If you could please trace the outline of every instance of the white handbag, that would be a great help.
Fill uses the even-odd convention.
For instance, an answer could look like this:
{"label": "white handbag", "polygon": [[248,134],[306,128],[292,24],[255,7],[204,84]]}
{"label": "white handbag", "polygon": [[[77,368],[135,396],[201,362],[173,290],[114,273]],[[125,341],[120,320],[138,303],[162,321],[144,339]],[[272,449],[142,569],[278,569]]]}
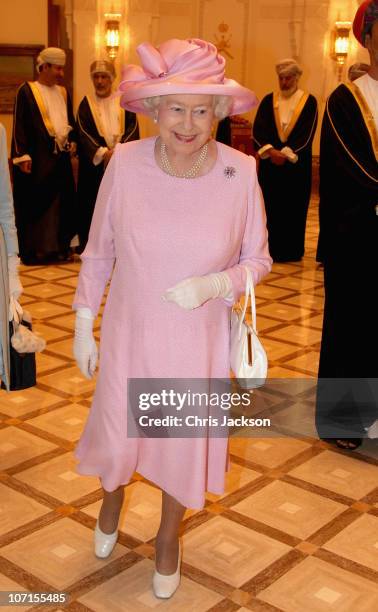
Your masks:
{"label": "white handbag", "polygon": [[[244,303],[244,307],[234,306],[231,315],[230,346],[230,365],[240,387],[244,389],[252,389],[264,385],[267,375],[268,362],[266,353],[258,337],[256,326],[256,312],[255,297],[252,276],[249,269],[245,267],[247,277]],[[251,300],[252,325],[247,323],[245,319],[249,296]]]}
{"label": "white handbag", "polygon": [[31,318],[30,314],[23,310],[18,301],[13,297],[10,298],[9,314],[9,318],[12,323],[13,329],[13,333],[10,340],[12,346],[18,353],[23,354],[27,353],[40,352],[44,350],[46,346],[45,340],[31,331]]}

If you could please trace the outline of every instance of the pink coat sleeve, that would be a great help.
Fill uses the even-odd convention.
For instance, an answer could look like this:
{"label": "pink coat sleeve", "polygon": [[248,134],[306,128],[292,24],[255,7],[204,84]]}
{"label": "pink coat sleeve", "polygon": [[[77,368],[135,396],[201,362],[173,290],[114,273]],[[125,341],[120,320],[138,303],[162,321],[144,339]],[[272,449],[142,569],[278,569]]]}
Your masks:
{"label": "pink coat sleeve", "polygon": [[247,266],[251,271],[255,285],[265,276],[270,272],[272,265],[272,260],[269,253],[268,244],[268,235],[266,225],[266,215],[264,202],[256,171],[256,164],[255,159],[251,157],[251,169],[250,182],[248,192],[248,209],[240,256],[238,264],[226,270],[232,282],[234,299],[237,302],[245,292],[246,280],[246,274],[244,266]]}
{"label": "pink coat sleeve", "polygon": [[107,167],[99,189],[89,234],[87,246],[81,256],[82,261],[77,288],[73,305],[74,310],[80,307],[88,307],[92,313],[96,317],[99,309],[106,285],[112,274],[115,258],[114,235],[112,221],[112,204],[116,195],[117,149]]}

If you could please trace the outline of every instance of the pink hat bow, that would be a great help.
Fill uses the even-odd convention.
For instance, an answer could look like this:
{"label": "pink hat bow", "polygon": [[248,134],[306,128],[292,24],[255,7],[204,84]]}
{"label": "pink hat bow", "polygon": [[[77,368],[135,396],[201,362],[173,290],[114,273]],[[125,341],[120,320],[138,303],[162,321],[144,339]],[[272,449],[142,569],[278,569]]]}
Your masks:
{"label": "pink hat bow", "polygon": [[[164,95],[192,93],[196,94],[231,95],[235,99],[231,115],[248,110],[258,103],[255,94],[232,80],[225,78],[225,60],[218,52],[217,48],[211,43],[198,39],[181,40],[172,39],[163,43],[157,48],[147,41],[137,47],[137,52],[141,61],[141,66],[131,65],[124,67],[118,93],[121,97],[121,106],[137,112],[149,114],[143,103],[144,98]],[[236,100],[243,96],[243,102]]]}

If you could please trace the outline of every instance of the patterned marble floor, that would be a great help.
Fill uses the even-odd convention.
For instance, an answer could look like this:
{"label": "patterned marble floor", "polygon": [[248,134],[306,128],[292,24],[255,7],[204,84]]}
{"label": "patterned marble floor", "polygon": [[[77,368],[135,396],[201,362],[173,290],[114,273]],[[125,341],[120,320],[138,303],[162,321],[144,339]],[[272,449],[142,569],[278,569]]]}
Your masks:
{"label": "patterned marble floor", "polygon": [[[67,591],[71,597],[66,611],[137,611],[161,609],[180,611],[203,611],[368,612],[378,609],[378,462],[371,451],[348,455],[314,438],[231,438],[231,467],[224,496],[209,495],[204,511],[186,513],[183,532],[184,550],[181,587],[170,601],[155,600],[150,587],[153,569],[154,539],[160,513],[160,491],[137,474],[127,488],[118,544],[109,560],[101,561],[92,552],[93,531],[102,498],[97,479],[77,476],[72,452],[89,410],[94,383],[83,378],[72,360],[71,349],[74,316],[70,309],[79,267],[79,262],[67,265],[22,269],[23,305],[33,314],[34,328],[44,336],[49,345],[38,358],[38,384],[34,389],[8,394],[0,392],[0,591]],[[270,358],[270,377],[314,378],[317,371],[323,300],[322,273],[314,259],[317,236],[317,212],[314,200],[309,215],[305,257],[301,263],[274,265],[272,274],[258,287],[259,327]]]}

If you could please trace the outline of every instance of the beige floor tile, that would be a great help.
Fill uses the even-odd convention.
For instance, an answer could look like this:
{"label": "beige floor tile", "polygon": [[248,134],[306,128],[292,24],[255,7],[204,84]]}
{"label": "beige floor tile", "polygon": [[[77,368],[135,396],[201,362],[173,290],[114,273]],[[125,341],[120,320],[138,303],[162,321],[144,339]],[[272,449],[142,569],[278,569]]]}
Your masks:
{"label": "beige floor tile", "polygon": [[283,482],[275,481],[232,507],[238,512],[301,539],[306,539],[313,533],[347,509],[346,506],[323,497]]}
{"label": "beige floor tile", "polygon": [[70,441],[74,441],[78,440],[80,436],[89,413],[89,409],[81,405],[73,403],[58,409],[49,412],[29,420],[28,424],[35,426],[43,431],[47,431],[59,437]]}
{"label": "beige floor tile", "polygon": [[70,332],[58,329],[53,327],[48,323],[42,323],[36,320],[33,324],[33,331],[37,334],[42,336],[46,341],[49,351],[50,349],[50,343],[58,339],[66,337]]}
{"label": "beige floor tile", "polygon": [[319,283],[323,283],[323,271],[315,268],[311,269],[307,269],[295,274],[294,276],[298,278],[307,279],[311,280],[316,281]]}
{"label": "beige floor tile", "polygon": [[93,531],[70,519],[64,518],[37,531],[13,543],[2,548],[2,556],[35,575],[40,579],[45,581],[57,589],[63,590],[72,584],[102,568],[115,559],[128,552],[127,548],[119,544],[116,545],[110,558],[103,560],[96,558],[93,551]]}
{"label": "beige floor tile", "polygon": [[36,319],[42,320],[54,317],[68,313],[68,308],[61,306],[56,305],[46,301],[40,301],[29,305],[28,308],[32,316],[33,320]]}
{"label": "beige floor tile", "polygon": [[269,284],[271,284],[277,287],[281,287],[285,289],[290,289],[303,292],[314,288],[318,283],[317,281],[308,279],[300,278],[293,276],[288,276],[283,278],[274,280]]}
{"label": "beige floor tile", "polygon": [[[73,333],[75,325],[75,313],[68,309],[68,307],[64,309],[64,314],[58,313],[56,314],[59,316],[55,316],[49,319],[49,323],[52,323],[54,325],[65,329],[72,333]],[[58,307],[61,308],[63,311],[63,307]]]}
{"label": "beige floor tile", "polygon": [[260,312],[257,316],[257,328],[260,334],[262,332],[267,332],[267,329],[268,330],[275,327],[280,324],[280,322],[275,320],[264,317],[260,315]]}
{"label": "beige floor tile", "polygon": [[[160,523],[161,509],[161,492],[157,489],[143,482],[135,482],[125,488],[125,497],[119,524],[119,528],[124,532],[132,536],[141,541],[145,542],[155,537]],[[101,501],[84,508],[83,511],[94,518],[97,518],[102,503]]]}
{"label": "beige floor tile", "polygon": [[50,512],[49,508],[22,494],[0,483],[0,536]]}
{"label": "beige floor tile", "polygon": [[66,361],[55,356],[48,355],[43,352],[36,354],[36,360],[37,378],[39,381],[39,376],[48,373],[53,370],[59,367],[67,365],[67,361]]}
{"label": "beige floor tile", "polygon": [[53,300],[57,297],[60,302],[63,294],[67,294],[70,290],[66,288],[57,286],[56,284],[50,283],[41,283],[36,286],[31,286],[26,289],[23,295],[31,296],[39,299],[46,300]]}
{"label": "beige floor tile", "polygon": [[209,493],[206,494],[206,498],[211,501],[216,501],[221,499],[260,477],[261,473],[244,467],[230,461],[230,470],[226,473],[225,484],[225,491],[223,495],[216,495]]}
{"label": "beige floor tile", "polygon": [[57,281],[62,281],[62,279],[66,279],[71,277],[74,275],[74,271],[62,269],[58,266],[45,266],[34,270],[27,276],[35,278],[44,282]]}
{"label": "beige floor tile", "polygon": [[0,412],[4,413],[13,418],[18,417],[39,409],[47,409],[61,401],[62,401],[60,397],[42,390],[35,387],[34,387],[20,391],[12,391],[11,393],[7,393],[4,391],[0,391]]}
{"label": "beige floor tile", "polygon": [[180,586],[173,598],[165,601],[155,598],[151,585],[154,568],[153,562],[147,559],[140,562],[79,598],[80,602],[96,612],[141,612],[161,608],[175,612],[204,612],[215,606],[224,598],[220,595],[184,577],[181,578]]}
{"label": "beige floor tile", "polygon": [[36,303],[36,298],[30,296],[24,295],[22,295],[19,300],[20,303],[24,310],[31,312],[29,311],[31,310],[27,307],[31,304]]}
{"label": "beige floor tile", "polygon": [[93,390],[95,386],[95,379],[90,380],[85,378],[77,367],[73,366],[68,368],[63,371],[53,374],[39,377],[40,382],[53,388],[58,389],[68,394],[76,396]]}
{"label": "beige floor tile", "polygon": [[77,461],[74,457],[73,453],[69,452],[39,465],[20,472],[15,475],[16,479],[21,481],[65,503],[70,503],[100,488],[100,483],[98,479],[93,477],[86,477],[79,474],[76,469]]}
{"label": "beige floor tile", "polygon": [[50,345],[49,346],[49,351],[57,355],[63,355],[69,359],[74,360],[73,349],[73,340],[74,339],[70,338],[65,340],[56,342]]}
{"label": "beige floor tile", "polygon": [[303,346],[310,346],[315,343],[320,342],[321,336],[320,331],[310,329],[301,325],[288,325],[283,328],[272,332],[268,332],[270,337],[283,341],[288,341],[292,342],[297,343]]}
{"label": "beige floor tile", "polygon": [[315,375],[318,373],[319,355],[318,351],[310,351],[305,354],[295,358],[287,360],[286,365],[298,368],[303,371],[311,375]]}
{"label": "beige floor tile", "polygon": [[20,275],[20,279],[23,287],[25,290],[27,287],[31,287],[33,286],[37,287],[40,285],[40,281],[36,278],[32,277],[30,277],[27,275],[21,273]]}
{"label": "beige floor tile", "polygon": [[[14,604],[7,606],[2,601],[9,601],[8,599],[4,599],[7,597],[6,592],[9,591],[19,592],[26,593],[31,593],[28,589],[14,581],[5,576],[0,573],[0,597],[1,607],[3,612],[10,612],[16,608]],[[22,605],[18,604],[16,607],[18,612],[22,612],[30,609],[30,604],[26,605]]]}
{"label": "beige floor tile", "polygon": [[293,274],[302,270],[303,265],[299,264],[281,263],[273,263],[272,270],[273,273],[277,273],[280,275],[286,275]]}
{"label": "beige floor tile", "polygon": [[359,499],[365,496],[377,486],[377,475],[378,471],[376,466],[365,463],[360,460],[327,450],[290,471],[290,475],[335,492],[355,499]]}
{"label": "beige floor tile", "polygon": [[274,561],[278,559],[292,548],[264,535],[221,517],[217,516],[210,521],[192,530],[184,536],[184,550],[183,557],[184,561],[217,578],[237,588],[239,587]]}
{"label": "beige floor tile", "polygon": [[285,362],[287,357],[295,353],[300,348],[286,343],[287,342],[280,342],[266,338],[262,333],[264,343],[264,347],[269,361],[276,361],[285,358]]}
{"label": "beige floor tile", "polygon": [[286,612],[324,612],[328,610],[335,612],[371,612],[378,608],[378,586],[371,581],[315,558],[309,557],[293,569],[286,573],[271,586],[259,593],[258,598],[269,603]]}
{"label": "beige floor tile", "polygon": [[283,322],[295,320],[300,318],[305,315],[308,315],[311,311],[306,308],[297,307],[279,302],[277,303],[266,305],[259,308],[259,314],[264,316],[271,317],[275,319]]}
{"label": "beige floor tile", "polygon": [[272,366],[274,367],[269,367],[268,372],[268,378],[272,379],[277,378],[299,378],[303,379],[304,378],[304,374],[303,373],[287,369],[283,367],[279,366]]}
{"label": "beige floor tile", "polygon": [[58,281],[60,285],[62,285],[70,287],[76,289],[78,279],[76,275],[72,276],[68,277],[70,278],[64,277],[66,278],[60,278]]}
{"label": "beige floor tile", "polygon": [[316,329],[322,330],[323,324],[323,314],[319,314],[321,315],[311,316],[311,317],[306,319],[306,320],[303,324],[308,326],[318,328]]}
{"label": "beige floor tile", "polygon": [[378,518],[370,515],[364,514],[325,544],[324,543],[323,548],[368,567],[378,572]]}
{"label": "beige floor tile", "polygon": [[[74,291],[72,291],[68,293],[67,293],[56,298],[55,302],[56,301],[67,306],[71,308],[73,303],[74,297]],[[67,288],[62,288],[62,290],[66,291],[70,291]]]}
{"label": "beige floor tile", "polygon": [[12,426],[0,430],[0,470],[5,470],[22,462],[52,450],[56,448],[56,446],[36,436]]}
{"label": "beige floor tile", "polygon": [[302,293],[293,297],[284,298],[285,303],[307,308],[313,310],[317,310],[322,311],[324,304],[324,299],[319,296],[314,296],[313,293],[306,294]]}
{"label": "beige floor tile", "polygon": [[242,439],[232,438],[230,441],[230,452],[238,456],[247,460],[252,461],[265,467],[274,468],[282,464],[310,447],[308,443],[298,440],[290,438],[273,438],[249,439]]}
{"label": "beige floor tile", "polygon": [[255,292],[256,297],[278,300],[284,300],[288,298],[293,295],[293,291],[276,287],[266,284],[257,285]]}
{"label": "beige floor tile", "polygon": [[59,269],[63,270],[67,270],[72,273],[73,272],[78,274],[80,270],[81,265],[81,261],[79,257],[75,255],[75,261],[70,263],[65,263],[61,265],[59,265]]}

